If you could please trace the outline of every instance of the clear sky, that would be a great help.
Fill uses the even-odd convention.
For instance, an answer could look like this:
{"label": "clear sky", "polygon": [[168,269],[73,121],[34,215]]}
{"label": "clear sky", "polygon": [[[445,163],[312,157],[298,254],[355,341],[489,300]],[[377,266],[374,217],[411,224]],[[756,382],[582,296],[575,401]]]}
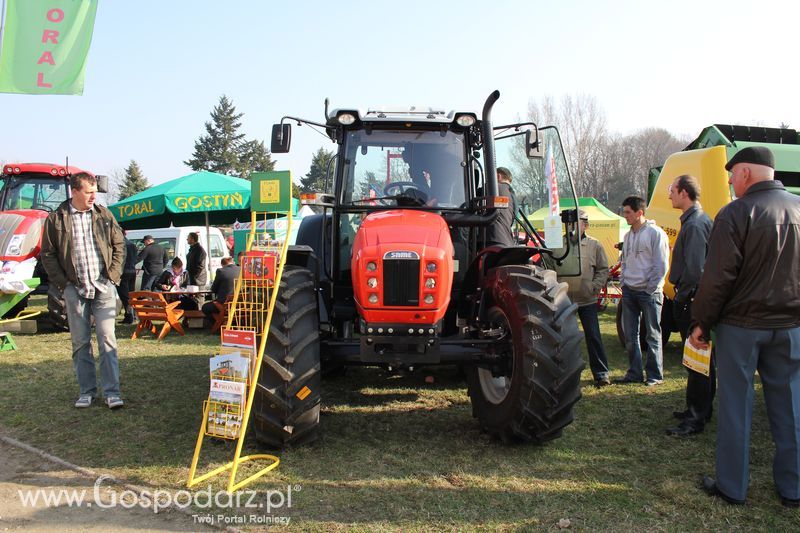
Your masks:
{"label": "clear sky", "polygon": [[[494,113],[495,123],[524,116],[530,99],[579,93],[596,96],[611,130],[626,134],[644,127],[663,127],[679,135],[693,136],[714,122],[800,127],[800,76],[796,58],[799,1],[581,1],[442,0],[298,2],[179,0],[100,0],[82,96],[37,96],[0,94],[0,162],[62,162],[67,155],[73,165],[108,175],[135,159],[154,185],[190,172],[184,164],[221,94],[226,94],[243,115],[243,133],[269,143],[270,126],[285,114],[323,121],[323,98],[330,97],[331,108],[412,105],[480,111],[487,95],[496,88],[502,93]],[[290,169],[296,180],[308,171],[311,153],[321,146],[332,149],[334,145],[308,128],[296,128],[291,154],[275,156],[278,169]]]}

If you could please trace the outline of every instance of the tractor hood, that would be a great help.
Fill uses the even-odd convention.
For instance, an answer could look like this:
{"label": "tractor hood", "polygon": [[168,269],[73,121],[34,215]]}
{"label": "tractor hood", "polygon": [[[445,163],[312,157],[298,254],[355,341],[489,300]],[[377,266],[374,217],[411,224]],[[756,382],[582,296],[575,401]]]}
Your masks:
{"label": "tractor hood", "polygon": [[442,217],[435,213],[401,209],[368,214],[362,222],[354,241],[351,263],[354,295],[360,314],[368,323],[401,324],[434,324],[442,319],[449,303],[454,268],[453,255],[453,246],[448,226]]}
{"label": "tractor hood", "polygon": [[409,210],[397,210],[372,213],[363,220],[359,233],[364,235],[359,235],[363,240],[363,246],[370,246],[391,245],[405,243],[437,247],[444,242],[450,243],[449,230],[442,217],[438,214]]}

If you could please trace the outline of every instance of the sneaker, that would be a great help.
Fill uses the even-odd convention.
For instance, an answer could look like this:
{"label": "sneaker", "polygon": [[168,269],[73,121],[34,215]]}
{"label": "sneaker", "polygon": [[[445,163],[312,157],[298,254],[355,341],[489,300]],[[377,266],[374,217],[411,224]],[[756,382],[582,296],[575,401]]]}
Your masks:
{"label": "sneaker", "polygon": [[595,379],[595,387],[599,388],[610,385],[612,384],[611,380],[607,377],[601,377],[603,378],[599,378]]}
{"label": "sneaker", "polygon": [[92,395],[80,395],[77,401],[75,402],[74,407],[79,408],[87,408],[91,406],[94,399]]}
{"label": "sneaker", "polygon": [[117,396],[110,396],[105,399],[105,402],[110,409],[116,409],[122,407],[124,404],[123,400]]}
{"label": "sneaker", "polygon": [[662,384],[663,382],[663,380],[653,379],[648,379],[645,386],[650,387]]}

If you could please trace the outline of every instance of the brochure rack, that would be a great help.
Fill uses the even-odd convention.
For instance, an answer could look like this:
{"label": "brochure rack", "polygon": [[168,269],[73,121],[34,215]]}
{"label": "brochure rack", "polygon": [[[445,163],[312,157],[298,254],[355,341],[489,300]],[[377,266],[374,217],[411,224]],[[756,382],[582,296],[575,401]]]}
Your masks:
{"label": "brochure rack", "polygon": [[[192,487],[228,470],[227,492],[234,492],[279,466],[280,459],[274,455],[262,454],[241,456],[243,444],[247,433],[251,410],[268,334],[285,261],[292,221],[291,208],[284,211],[251,213],[251,230],[248,237],[247,250],[228,312],[227,326],[222,329],[223,344],[227,334],[233,332],[244,333],[253,332],[255,353],[249,355],[251,363],[248,370],[229,371],[225,368],[212,374],[212,387],[215,380],[220,388],[232,392],[233,401],[212,398],[213,390],[203,407],[203,417],[190,469],[187,487]],[[205,437],[237,440],[233,460],[207,473],[196,476],[197,466]],[[270,464],[243,480],[236,482],[238,469],[243,462],[265,460]],[[267,179],[253,185],[254,190],[259,186],[265,191],[264,182],[277,181],[269,174],[286,174],[280,177],[282,190],[284,178],[290,183],[289,173],[267,173]],[[272,221],[271,230],[259,230],[259,220],[266,221]],[[243,383],[242,402],[238,401],[237,392]],[[231,346],[223,346],[223,351],[230,353]],[[285,215],[278,224],[278,215]],[[261,224],[262,229],[269,224]],[[226,368],[230,363],[224,361]]]}

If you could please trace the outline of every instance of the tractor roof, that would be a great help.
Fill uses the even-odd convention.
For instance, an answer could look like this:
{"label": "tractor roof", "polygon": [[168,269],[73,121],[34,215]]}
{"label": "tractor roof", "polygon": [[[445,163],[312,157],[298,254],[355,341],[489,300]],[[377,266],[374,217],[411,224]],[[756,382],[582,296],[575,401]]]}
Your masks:
{"label": "tractor roof", "polygon": [[448,124],[453,122],[457,115],[467,114],[477,118],[474,112],[448,111],[431,107],[419,106],[398,107],[394,106],[382,106],[377,108],[357,109],[338,108],[332,111],[327,118],[329,124],[339,124],[337,117],[344,113],[353,114],[359,121],[376,123],[387,122],[414,122],[432,124]]}

